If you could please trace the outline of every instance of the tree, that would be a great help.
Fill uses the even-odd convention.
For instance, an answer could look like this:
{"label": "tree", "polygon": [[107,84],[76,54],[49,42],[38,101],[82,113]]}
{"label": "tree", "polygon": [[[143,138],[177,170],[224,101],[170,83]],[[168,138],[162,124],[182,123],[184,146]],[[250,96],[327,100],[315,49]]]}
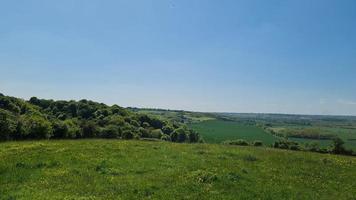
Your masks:
{"label": "tree", "polygon": [[162,137],[163,133],[161,129],[156,129],[152,131],[151,132],[151,138],[155,138],[160,139]]}
{"label": "tree", "polygon": [[138,130],[139,136],[142,138],[149,138],[150,137],[149,130],[142,127],[141,126]]}
{"label": "tree", "polygon": [[346,151],[344,147],[344,141],[340,138],[336,137],[338,138],[334,138],[333,141],[333,143],[331,147],[331,152],[335,154],[344,154]]}
{"label": "tree", "polygon": [[58,120],[52,123],[53,131],[53,138],[64,138],[68,135],[69,129],[69,127],[62,121]]}
{"label": "tree", "polygon": [[16,132],[16,130],[17,122],[15,116],[14,116],[9,112],[5,110],[1,109],[0,110],[0,141],[3,140],[3,141],[13,139],[17,139],[13,137]]}
{"label": "tree", "polygon": [[124,139],[133,139],[134,137],[134,135],[131,130],[125,130],[124,132],[123,130],[122,137]]}
{"label": "tree", "polygon": [[167,125],[163,127],[162,130],[165,134],[170,135],[174,130],[174,128],[172,126],[168,125]]}
{"label": "tree", "polygon": [[186,141],[187,137],[186,135],[186,131],[182,128],[180,128],[176,129],[172,134],[171,137],[172,141],[181,143]]}
{"label": "tree", "polygon": [[78,124],[77,120],[72,119],[68,119],[64,121],[65,125],[68,127],[68,131],[64,138],[73,138],[71,139],[77,138],[81,138],[83,136],[82,131]]}
{"label": "tree", "polygon": [[90,120],[88,121],[83,121],[81,125],[82,130],[83,134],[83,137],[86,138],[93,138],[97,136],[99,131],[98,132],[98,128],[95,122]]}
{"label": "tree", "polygon": [[200,134],[195,131],[191,130],[190,130],[188,134],[188,139],[190,143],[194,143],[198,142],[200,137],[199,135]]}
{"label": "tree", "polygon": [[171,141],[171,137],[169,135],[165,134],[163,134],[161,138],[161,140],[166,141]]}
{"label": "tree", "polygon": [[101,136],[105,138],[119,138],[120,136],[120,132],[121,132],[118,126],[114,125],[109,125],[105,127],[101,130]]}
{"label": "tree", "polygon": [[50,122],[48,120],[41,116],[36,114],[31,114],[33,115],[25,115],[23,118],[23,122],[25,129],[24,133],[25,138],[44,139],[48,139],[52,136],[53,132],[52,126]]}

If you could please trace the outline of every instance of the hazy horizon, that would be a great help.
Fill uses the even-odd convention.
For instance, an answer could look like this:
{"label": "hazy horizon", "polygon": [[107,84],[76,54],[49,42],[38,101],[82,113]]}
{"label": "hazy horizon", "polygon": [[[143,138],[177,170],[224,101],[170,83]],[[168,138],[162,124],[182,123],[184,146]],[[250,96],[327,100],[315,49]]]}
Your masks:
{"label": "hazy horizon", "polygon": [[126,107],[156,108],[208,112],[302,114],[321,115],[356,115],[356,1],[348,0],[284,1],[280,0],[266,1],[211,1],[165,0],[149,1],[129,0],[113,1],[71,1],[49,2],[37,0],[21,1],[21,3],[6,0],[0,4],[0,24],[0,94],[28,99],[33,96],[41,98],[70,100],[89,99],[111,105],[115,104]]}

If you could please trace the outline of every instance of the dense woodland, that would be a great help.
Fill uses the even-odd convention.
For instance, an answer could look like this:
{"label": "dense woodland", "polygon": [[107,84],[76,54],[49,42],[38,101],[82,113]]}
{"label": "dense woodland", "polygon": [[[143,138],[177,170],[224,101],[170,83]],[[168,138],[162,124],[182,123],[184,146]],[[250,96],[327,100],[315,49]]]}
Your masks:
{"label": "dense woodland", "polygon": [[15,140],[40,139],[67,139],[90,138],[111,138],[132,139],[149,138],[175,142],[187,142],[192,143],[201,142],[202,140],[197,132],[190,129],[181,123],[165,120],[161,120],[151,116],[144,114],[135,113],[129,110],[116,105],[111,106],[87,100],[73,101],[59,101],[40,99],[33,97],[28,101],[13,97],[5,96],[0,93],[0,141]]}

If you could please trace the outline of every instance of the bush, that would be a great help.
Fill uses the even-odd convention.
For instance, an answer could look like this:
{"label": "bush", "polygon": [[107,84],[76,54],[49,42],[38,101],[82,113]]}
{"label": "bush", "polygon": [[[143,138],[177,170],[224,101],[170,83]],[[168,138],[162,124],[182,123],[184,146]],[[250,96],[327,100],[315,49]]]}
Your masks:
{"label": "bush", "polygon": [[88,138],[92,138],[96,137],[99,133],[98,127],[97,126],[95,122],[93,121],[83,121],[81,127],[82,127],[83,137]]}
{"label": "bush", "polygon": [[166,141],[171,141],[171,137],[169,135],[165,134],[163,134],[161,138],[161,140]]}
{"label": "bush", "polygon": [[2,140],[6,140],[15,139],[14,136],[16,132],[17,124],[16,118],[9,112],[2,109],[0,109],[0,141]]}
{"label": "bush", "polygon": [[68,128],[67,136],[66,134],[64,137],[65,138],[81,138],[82,136],[82,132],[76,120],[72,120],[68,119],[69,120],[65,120],[64,122]]}
{"label": "bush", "polygon": [[124,132],[123,130],[122,137],[124,139],[133,139],[134,137],[134,135],[131,130],[125,130]]}
{"label": "bush", "polygon": [[107,126],[103,128],[102,128],[101,132],[101,136],[105,138],[119,138],[120,136],[120,130],[118,126],[114,125],[109,125]]}
{"label": "bush", "polygon": [[42,139],[48,139],[52,136],[53,132],[52,126],[50,122],[43,117],[39,115],[35,114],[31,115],[26,115],[22,118],[24,127],[24,134],[25,138]]}
{"label": "bush", "polygon": [[344,141],[340,138],[334,138],[333,141],[333,143],[331,147],[330,152],[335,154],[352,155],[353,153],[353,151],[351,150],[346,150],[344,146]]}
{"label": "bush", "polygon": [[263,146],[263,142],[261,141],[254,141],[253,144],[253,146]]}
{"label": "bush", "polygon": [[168,125],[167,125],[163,127],[162,130],[164,134],[170,135],[174,130],[174,128],[172,126]]}
{"label": "bush", "polygon": [[281,140],[274,142],[273,147],[275,148],[286,149],[290,149],[292,148],[297,150],[297,149],[299,150],[300,149],[299,144],[299,143],[292,141],[290,141],[286,139],[282,140]]}
{"label": "bush", "polygon": [[162,137],[163,133],[160,129],[156,129],[156,130],[151,131],[151,138],[155,138],[160,139]]}
{"label": "bush", "polygon": [[248,146],[249,144],[248,142],[242,139],[237,139],[239,140],[232,140],[224,141],[223,144],[228,145],[233,145],[244,146]]}

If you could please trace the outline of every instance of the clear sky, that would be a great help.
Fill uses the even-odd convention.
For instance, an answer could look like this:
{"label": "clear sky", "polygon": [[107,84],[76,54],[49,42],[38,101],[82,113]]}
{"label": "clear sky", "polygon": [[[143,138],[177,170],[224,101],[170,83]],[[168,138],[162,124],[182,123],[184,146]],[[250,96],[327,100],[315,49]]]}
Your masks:
{"label": "clear sky", "polygon": [[56,1],[40,0],[1,0],[0,5],[0,92],[8,95],[25,98],[33,96],[56,99],[79,99],[86,98],[106,103],[127,106],[181,109],[199,111],[256,112],[279,113],[330,114],[356,115],[356,0],[170,0],[60,0]]}

